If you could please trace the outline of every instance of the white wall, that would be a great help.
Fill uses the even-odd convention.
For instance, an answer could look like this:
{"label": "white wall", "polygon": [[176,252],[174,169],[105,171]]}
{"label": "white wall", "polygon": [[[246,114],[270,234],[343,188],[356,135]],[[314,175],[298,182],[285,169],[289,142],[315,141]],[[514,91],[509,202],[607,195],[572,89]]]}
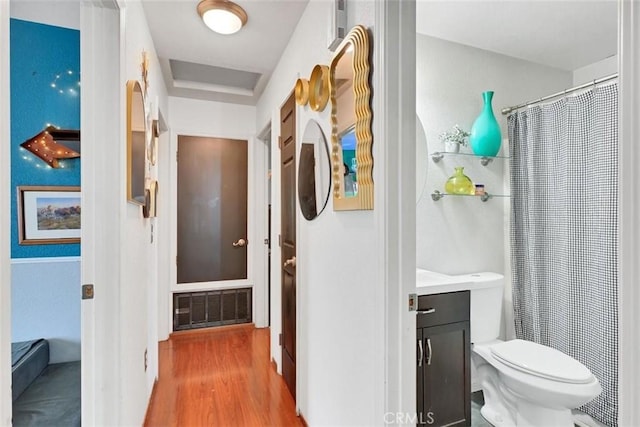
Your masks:
{"label": "white wall", "polygon": [[[376,318],[384,319],[384,308],[375,298],[384,286],[384,266],[377,262],[385,246],[380,238],[384,216],[379,204],[371,211],[334,212],[331,199],[325,211],[316,219],[308,223],[297,210],[297,306],[298,350],[297,405],[309,425],[373,425],[382,423],[382,417],[377,418],[379,395],[384,386],[382,368],[385,355],[376,346],[384,340],[384,330],[375,328]],[[277,243],[280,232],[280,152],[277,143],[280,132],[279,109],[290,94],[298,77],[308,78],[315,64],[329,64],[332,58],[325,31],[317,31],[328,26],[330,17],[330,1],[311,0],[308,5],[257,105],[257,128],[261,129],[272,122],[272,213],[273,217],[272,240],[272,300],[271,347],[272,357],[281,367],[281,348],[278,344],[278,335],[281,331],[281,254]],[[374,2],[352,1],[347,3],[349,22],[372,27],[374,19]],[[319,121],[330,141],[329,106],[323,113],[313,113],[306,107],[297,109],[297,135],[301,137],[308,118]],[[383,183],[382,168],[374,168],[374,181]],[[377,201],[382,200],[383,186],[377,186],[375,196]],[[382,143],[374,144],[374,157],[382,152]]]}
{"label": "white wall", "polygon": [[[266,246],[262,243],[266,235],[263,222],[266,205],[262,191],[265,177],[258,172],[262,170],[262,160],[256,157],[256,151],[262,151],[262,143],[254,138],[256,134],[255,117],[255,107],[251,106],[174,97],[169,97],[169,126],[171,130],[169,155],[170,179],[169,197],[171,202],[171,248],[170,259],[175,260],[177,248],[177,165],[176,161],[177,141],[179,135],[226,138],[248,140],[248,203],[247,210],[248,218],[246,239],[249,243],[247,247],[247,281],[236,281],[232,286],[237,287],[253,286],[253,320],[257,327],[267,326],[266,297],[266,279],[262,273],[266,260]],[[220,284],[177,285],[177,269],[174,261],[169,267],[169,287],[164,291],[169,297],[169,307],[173,304],[170,292],[175,291],[188,291],[218,288]],[[169,310],[166,314],[170,320],[173,313]],[[171,327],[171,321],[166,326]]]}
{"label": "white wall", "polygon": [[618,72],[618,54],[589,65],[574,70],[573,75],[573,85],[575,86],[594,81],[592,80],[603,78]]}
{"label": "white wall", "polygon": [[[11,295],[11,284],[10,245],[11,238],[10,233],[10,191],[0,191],[0,426],[11,425],[12,410],[11,387],[11,356],[10,352],[11,334],[11,309],[10,305]],[[10,141],[10,93],[9,70],[9,28],[10,24],[9,3],[5,1],[0,1],[0,141]],[[9,143],[0,144],[0,186],[4,189],[10,188],[10,166],[11,148]]]}
{"label": "white wall", "polygon": [[57,363],[80,360],[80,261],[77,256],[67,258],[17,259],[12,260],[12,341],[16,342],[44,338],[49,341],[50,363]]}
{"label": "white wall", "polygon": [[56,0],[53,7],[51,0],[11,0],[11,17],[23,20],[35,22],[72,29],[80,29],[80,0]]}
{"label": "white wall", "polygon": [[[166,237],[156,228],[156,236],[151,243],[151,225],[155,225],[156,219],[143,219],[140,206],[126,203],[124,196],[121,202],[122,214],[120,239],[123,244],[120,254],[121,271],[120,294],[120,320],[122,329],[120,352],[121,374],[120,393],[121,397],[120,424],[142,424],[153,383],[158,373],[158,322],[154,308],[158,306],[158,283],[152,279],[158,278],[157,246],[159,240]],[[140,66],[143,50],[149,54],[149,89],[145,102],[148,115],[156,119],[158,108],[168,112],[168,97],[160,67],[141,2],[122,2],[123,12],[121,23],[123,30],[123,76],[120,87],[124,94],[127,80],[141,80]],[[151,167],[148,176],[154,180],[158,175],[157,165]],[[148,350],[148,370],[144,370],[144,352]],[[126,157],[122,148],[120,160],[126,166]],[[158,197],[163,197],[163,183],[159,184],[160,193]],[[126,175],[122,175],[120,186],[124,186]],[[126,110],[124,102],[121,107],[123,118]],[[157,215],[162,216],[169,213],[160,211]]]}
{"label": "white wall", "polygon": [[[502,130],[503,139],[507,139],[506,118],[500,112],[501,108],[513,105],[563,89],[571,85],[572,73],[550,68],[517,59],[419,34],[417,40],[417,114],[424,127],[429,153],[443,151],[444,147],[438,135],[458,124],[468,132],[482,107],[482,91],[494,90],[493,109]],[[481,166],[478,159],[449,156],[437,163],[428,160],[424,165],[427,169],[427,181],[424,194],[417,206],[417,266],[450,274],[457,274],[483,270],[503,272],[503,203],[499,198],[483,203],[476,199],[447,198],[434,203],[429,195],[433,190],[444,191],[444,184],[453,171],[453,166],[464,166],[466,174],[476,183],[483,183],[488,193],[503,194],[503,170],[507,160],[496,159],[486,167]],[[462,151],[471,152],[469,147],[462,147]]]}
{"label": "white wall", "polygon": [[[570,87],[572,83],[572,73],[551,68],[514,58],[418,34],[417,39],[417,114],[424,128],[429,152],[443,151],[444,147],[439,138],[440,133],[451,129],[456,123],[468,132],[482,107],[482,91],[494,90],[493,109],[502,130],[503,146],[500,155],[508,154],[506,119],[499,111],[504,107],[515,105]],[[476,183],[483,183],[487,192],[497,194],[508,194],[508,159],[496,159],[484,168],[476,158],[447,156],[437,164],[426,158],[422,163],[427,170],[427,179],[422,197],[417,204],[416,232],[417,240],[416,256],[418,267],[450,274],[458,274],[476,271],[493,271],[505,274],[505,322],[507,335],[512,336],[512,317],[510,269],[505,263],[509,257],[509,236],[504,233],[509,220],[509,200],[495,198],[484,203],[474,198],[447,198],[434,202],[429,195],[435,190],[444,191],[444,184],[453,171],[454,166],[464,166],[466,175]],[[470,152],[470,147],[462,147],[461,151]]]}

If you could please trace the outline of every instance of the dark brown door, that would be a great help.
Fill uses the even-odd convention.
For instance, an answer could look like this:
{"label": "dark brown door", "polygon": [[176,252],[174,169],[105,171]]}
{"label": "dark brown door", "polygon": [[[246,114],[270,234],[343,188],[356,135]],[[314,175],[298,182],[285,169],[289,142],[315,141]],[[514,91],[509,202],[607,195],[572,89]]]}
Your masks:
{"label": "dark brown door", "polygon": [[295,400],[296,394],[296,257],[296,198],[295,191],[296,187],[295,138],[296,128],[295,111],[295,98],[293,92],[281,109],[280,138],[281,144],[281,226],[282,298],[282,370],[284,379]]}
{"label": "dark brown door", "polygon": [[248,144],[246,140],[239,140],[186,136],[180,135],[178,139],[177,180],[178,187],[177,196],[177,283],[209,282],[225,280],[239,280],[247,278],[247,157]]}

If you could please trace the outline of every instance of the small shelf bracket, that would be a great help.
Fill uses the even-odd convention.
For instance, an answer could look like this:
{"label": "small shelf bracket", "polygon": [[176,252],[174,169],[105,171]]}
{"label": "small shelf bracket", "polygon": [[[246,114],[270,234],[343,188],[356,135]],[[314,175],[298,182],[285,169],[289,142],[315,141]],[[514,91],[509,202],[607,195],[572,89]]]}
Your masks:
{"label": "small shelf bracket", "polygon": [[482,166],[486,166],[492,162],[494,158],[493,157],[489,157],[483,156],[482,158],[481,156],[480,162]]}
{"label": "small shelf bracket", "polygon": [[444,197],[444,194],[437,190],[435,190],[431,195],[431,197],[433,201],[437,201]]}
{"label": "small shelf bracket", "polygon": [[442,152],[433,152],[431,156],[434,163],[438,163],[439,161],[443,159],[444,155]]}

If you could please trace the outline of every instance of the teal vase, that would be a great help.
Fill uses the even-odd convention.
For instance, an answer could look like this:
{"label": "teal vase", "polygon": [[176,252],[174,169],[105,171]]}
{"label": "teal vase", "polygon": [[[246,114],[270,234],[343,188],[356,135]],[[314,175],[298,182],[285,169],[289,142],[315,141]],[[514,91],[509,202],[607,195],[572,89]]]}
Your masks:
{"label": "teal vase", "polygon": [[470,143],[473,153],[478,156],[495,157],[498,153],[501,146],[501,130],[493,112],[492,105],[493,91],[486,91],[482,93],[484,104],[482,112],[475,121],[471,129]]}

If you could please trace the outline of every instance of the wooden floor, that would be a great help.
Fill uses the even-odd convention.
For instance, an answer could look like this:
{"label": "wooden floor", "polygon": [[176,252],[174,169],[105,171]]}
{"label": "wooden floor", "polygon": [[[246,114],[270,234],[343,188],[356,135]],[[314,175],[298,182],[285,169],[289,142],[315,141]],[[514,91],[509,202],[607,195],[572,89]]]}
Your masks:
{"label": "wooden floor", "polygon": [[236,326],[173,334],[169,341],[161,342],[159,348],[159,378],[147,412],[145,426],[174,426],[187,427],[212,426],[303,426],[302,422],[296,415],[294,402],[281,376],[276,373],[270,362],[269,329],[256,329],[252,326]]}

